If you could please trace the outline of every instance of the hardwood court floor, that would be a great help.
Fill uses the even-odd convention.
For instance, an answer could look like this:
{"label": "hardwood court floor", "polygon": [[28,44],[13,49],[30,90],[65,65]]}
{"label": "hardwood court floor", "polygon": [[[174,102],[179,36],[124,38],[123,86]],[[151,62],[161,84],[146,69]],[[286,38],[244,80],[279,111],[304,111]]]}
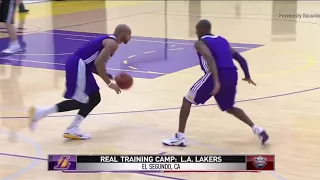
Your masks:
{"label": "hardwood court floor", "polygon": [[[42,3],[28,5],[31,11],[29,15],[20,18],[20,28],[24,28],[22,37],[26,45],[26,53],[0,58],[1,77],[0,84],[1,100],[0,179],[36,180],[111,179],[139,180],[156,179],[241,180],[269,179],[315,180],[320,178],[318,168],[320,164],[319,103],[319,42],[320,18],[299,18],[296,22],[282,17],[278,14],[315,13],[320,10],[320,2],[306,2],[292,3],[276,2],[276,8],[271,1],[211,2],[202,2],[201,13],[198,5],[194,4],[190,7],[187,1],[169,1],[165,12],[165,2],[127,2],[123,1],[107,2],[80,1],[76,2]],[[64,74],[62,70],[67,56],[88,40],[100,33],[112,33],[114,27],[120,23],[128,23],[132,28],[134,39],[127,45],[123,45],[108,66],[110,72],[115,74],[121,71],[127,71],[135,77],[134,89],[118,95],[111,91],[98,79],[101,86],[102,102],[82,125],[83,130],[93,134],[93,140],[71,142],[62,140],[62,134],[75,112],[57,114],[42,121],[35,133],[29,133],[25,127],[26,119],[26,110],[30,105],[49,106],[61,100],[64,87]],[[201,75],[200,67],[195,67],[197,60],[192,44],[194,39],[194,25],[200,18],[206,18],[212,21],[214,33],[227,37],[234,47],[246,57],[250,65],[252,75],[258,86],[254,87],[239,81],[237,105],[247,111],[254,121],[267,129],[271,136],[269,146],[262,148],[250,129],[227,114],[221,113],[212,100],[205,106],[193,108],[187,130],[190,146],[186,148],[168,148],[162,146],[161,140],[170,136],[176,131],[178,112],[182,97]],[[156,154],[163,152],[170,154],[268,153],[276,155],[276,173],[244,174],[210,173],[129,174],[74,174],[50,173],[46,171],[46,158],[49,153],[100,154]],[[0,48],[4,48],[7,40],[4,38],[0,40]],[[243,75],[240,69],[239,78]]]}

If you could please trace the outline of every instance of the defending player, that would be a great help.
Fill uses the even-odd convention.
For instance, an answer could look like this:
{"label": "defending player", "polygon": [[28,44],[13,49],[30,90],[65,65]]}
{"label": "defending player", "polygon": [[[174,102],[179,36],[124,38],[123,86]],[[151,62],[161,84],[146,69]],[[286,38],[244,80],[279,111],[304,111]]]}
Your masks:
{"label": "defending player", "polygon": [[64,97],[68,99],[48,108],[38,108],[32,107],[30,110],[30,122],[29,129],[34,130],[37,123],[40,119],[50,114],[58,112],[64,112],[74,110],[79,110],[72,123],[67,128],[63,136],[70,139],[88,139],[92,136],[83,133],[79,130],[79,126],[83,120],[100,102],[101,100],[98,86],[94,78],[93,73],[97,73],[102,78],[106,84],[118,94],[121,92],[119,88],[116,84],[111,82],[112,77],[106,71],[106,63],[110,57],[114,54],[117,49],[119,44],[123,43],[127,44],[131,38],[131,29],[126,25],[121,24],[117,26],[113,34],[99,37],[90,41],[82,47],[77,50],[66,62],[66,91]]}
{"label": "defending player", "polygon": [[184,134],[187,120],[190,112],[191,105],[203,104],[213,95],[215,98],[217,103],[222,111],[225,111],[242,121],[252,128],[253,132],[260,137],[263,144],[267,141],[269,137],[264,129],[255,125],[241,108],[234,107],[236,91],[237,81],[238,80],[237,69],[232,60],[236,58],[244,72],[245,76],[243,80],[248,82],[250,84],[257,85],[251,80],[246,60],[237,52],[231,48],[227,40],[220,36],[211,34],[211,23],[206,20],[200,20],[196,26],[196,29],[199,40],[194,45],[198,53],[201,68],[205,73],[191,88],[188,94],[183,99],[182,107],[181,107],[179,119],[179,127],[178,131],[173,138],[167,139],[162,141],[164,145],[173,146],[186,146],[186,142]]}

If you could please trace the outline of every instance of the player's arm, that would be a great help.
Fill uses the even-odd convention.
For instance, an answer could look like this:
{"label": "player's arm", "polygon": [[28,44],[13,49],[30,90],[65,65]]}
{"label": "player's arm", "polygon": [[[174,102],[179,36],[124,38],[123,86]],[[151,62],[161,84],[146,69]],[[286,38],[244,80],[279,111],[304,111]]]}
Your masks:
{"label": "player's arm", "polygon": [[[108,73],[107,74],[109,78],[109,79],[114,80],[115,77],[112,75]],[[96,70],[95,67],[92,72],[98,75],[99,75]]]}
{"label": "player's arm", "polygon": [[243,71],[245,75],[245,78],[248,78],[249,80],[250,76],[249,69],[247,61],[235,50],[231,47],[232,55],[234,60],[235,59],[240,65],[240,66]]}
{"label": "player's arm", "polygon": [[248,66],[247,62],[237,51],[232,48],[231,48],[233,59],[237,60],[241,67],[245,75],[245,78],[243,80],[248,82],[250,84],[256,85],[256,83],[251,79]]}
{"label": "player's arm", "polygon": [[217,67],[214,57],[213,57],[211,52],[204,42],[200,41],[197,41],[194,45],[195,49],[201,54],[206,61],[209,67],[211,73],[212,73],[214,80],[215,83],[219,82],[218,70]]}
{"label": "player's arm", "polygon": [[105,39],[103,42],[103,44],[104,48],[103,48],[95,61],[95,65],[96,67],[97,73],[104,81],[108,86],[112,84],[111,83],[110,77],[106,70],[105,64],[106,62],[110,57],[117,49],[118,48],[118,44],[113,40],[109,39]]}

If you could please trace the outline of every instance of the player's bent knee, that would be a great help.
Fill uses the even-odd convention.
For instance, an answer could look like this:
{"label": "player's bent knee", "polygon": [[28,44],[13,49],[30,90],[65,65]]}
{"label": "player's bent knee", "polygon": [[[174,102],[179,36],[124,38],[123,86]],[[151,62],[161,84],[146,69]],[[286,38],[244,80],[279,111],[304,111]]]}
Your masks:
{"label": "player's bent knee", "polygon": [[99,96],[97,96],[94,103],[95,103],[95,106],[99,104],[101,101],[101,97],[99,93]]}
{"label": "player's bent knee", "polygon": [[93,107],[94,105],[94,107],[98,105],[101,101],[101,97],[99,92],[95,93],[90,96],[90,105],[91,103]]}
{"label": "player's bent knee", "polygon": [[232,108],[228,108],[226,111],[227,113],[232,114],[233,114],[237,111],[241,110],[242,111],[241,109],[234,107],[230,107]]}
{"label": "player's bent knee", "polygon": [[189,91],[184,97],[183,102],[187,101],[188,103],[197,105],[197,104],[194,99],[195,95],[195,93],[191,91]]}
{"label": "player's bent knee", "polygon": [[183,99],[182,106],[185,107],[190,107],[192,105],[192,101],[191,103],[185,96]]}
{"label": "player's bent knee", "polygon": [[99,99],[98,97],[95,102],[95,106],[98,105],[101,101],[101,97],[99,95]]}
{"label": "player's bent knee", "polygon": [[233,112],[233,108],[230,108],[224,111],[228,112],[226,113],[232,114]]}

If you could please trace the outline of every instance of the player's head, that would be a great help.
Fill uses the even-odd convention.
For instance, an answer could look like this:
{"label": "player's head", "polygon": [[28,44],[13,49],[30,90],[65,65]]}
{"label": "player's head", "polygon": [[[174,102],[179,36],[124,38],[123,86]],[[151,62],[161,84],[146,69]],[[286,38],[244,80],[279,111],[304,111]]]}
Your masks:
{"label": "player's head", "polygon": [[121,24],[117,26],[114,33],[116,36],[119,43],[123,43],[127,44],[130,41],[131,37],[131,31],[130,27],[124,24]]}
{"label": "player's head", "polygon": [[201,20],[197,23],[196,28],[196,33],[198,36],[198,38],[200,38],[205,35],[208,34],[212,33],[211,32],[211,23],[207,20]]}

